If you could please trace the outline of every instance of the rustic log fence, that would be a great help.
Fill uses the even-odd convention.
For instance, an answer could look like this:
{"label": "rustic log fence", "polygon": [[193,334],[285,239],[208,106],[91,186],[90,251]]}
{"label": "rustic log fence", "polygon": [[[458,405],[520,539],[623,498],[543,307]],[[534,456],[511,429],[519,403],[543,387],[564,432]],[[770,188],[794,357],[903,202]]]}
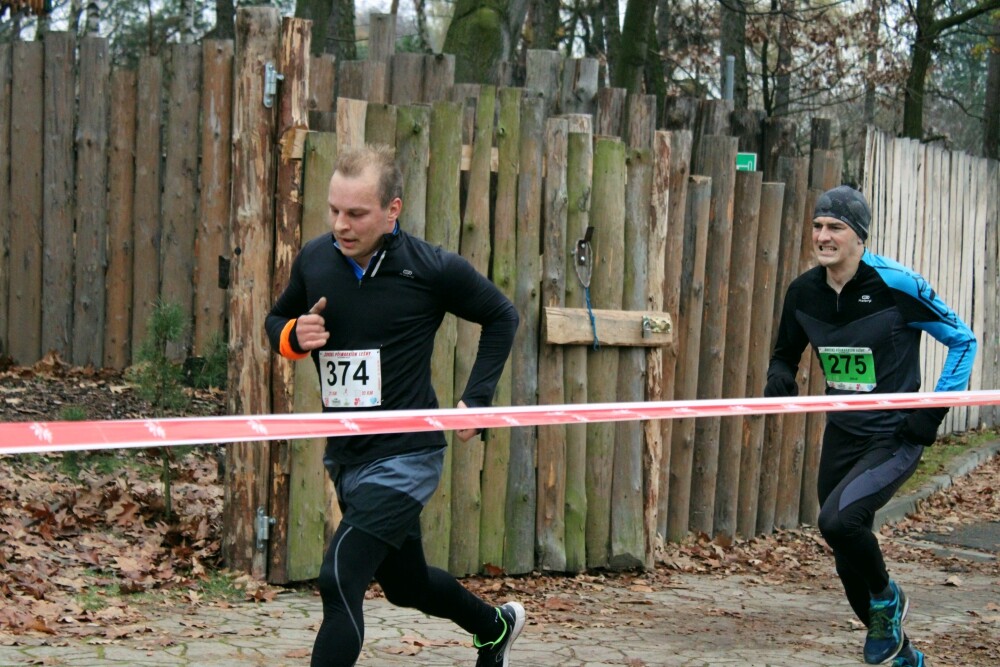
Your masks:
{"label": "rustic log fence", "polygon": [[[809,157],[797,156],[794,124],[719,102],[671,99],[658,119],[654,98],[598,86],[598,62],[530,51],[523,87],[454,85],[451,57],[392,53],[392,17],[374,21],[371,60],[355,64],[308,57],[309,30],[301,20],[280,18],[272,8],[244,8],[238,12],[237,41],[173,46],[163,58],[144,56],[135,72],[108,67],[106,43],[52,32],[42,41],[0,47],[0,352],[28,365],[52,349],[73,363],[126,367],[145,336],[145,321],[157,298],[179,303],[193,323],[189,338],[173,351],[176,358],[203,353],[214,335],[226,333],[230,347],[229,410],[235,414],[319,410],[312,363],[280,361],[268,349],[261,324],[302,241],[326,233],[326,186],[337,151],[365,142],[389,143],[401,158],[406,192],[402,223],[409,232],[463,254],[513,300],[523,320],[495,402],[519,405],[759,396],[784,289],[811,261],[809,218],[817,195],[840,182],[841,154],[829,148],[829,121],[814,120]],[[680,541],[691,532],[747,536],[816,521],[815,479],[822,414],[500,429],[449,450],[441,484],[422,518],[428,560],[455,573],[643,567],[652,564],[657,535]],[[980,336],[973,389],[998,386],[998,164],[869,132],[864,188],[873,204],[872,247],[919,269]],[[224,553],[229,564],[279,582],[316,577],[323,544],[339,517],[320,459],[322,442],[238,443],[228,447]],[[437,338],[432,374],[442,406],[454,405],[474,359],[477,328],[448,317]],[[996,408],[953,410],[945,428],[957,431],[997,424]],[[802,392],[821,393],[823,379],[807,351],[798,378]],[[263,106],[267,62],[285,76],[270,107]],[[943,353],[930,343],[924,348],[926,384],[935,381]],[[588,322],[576,339],[566,333],[587,314],[588,298],[599,322],[595,347]],[[737,150],[757,153],[761,171],[736,171]],[[669,334],[641,328],[643,314],[670,321]],[[593,263],[579,266],[578,243],[588,238]],[[270,517],[269,541],[257,539]]]}

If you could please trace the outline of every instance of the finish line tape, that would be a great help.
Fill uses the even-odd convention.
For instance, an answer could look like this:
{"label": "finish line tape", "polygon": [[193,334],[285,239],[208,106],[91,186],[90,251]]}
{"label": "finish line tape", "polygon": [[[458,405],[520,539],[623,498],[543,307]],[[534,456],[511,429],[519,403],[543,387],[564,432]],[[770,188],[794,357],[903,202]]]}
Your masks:
{"label": "finish line tape", "polygon": [[808,396],[802,397],[644,402],[424,410],[355,412],[121,420],[0,423],[0,454],[47,453],[75,450],[151,447],[297,439],[364,434],[412,432],[649,420],[793,413],[965,406],[1000,405],[1000,390],[901,393],[877,395]]}

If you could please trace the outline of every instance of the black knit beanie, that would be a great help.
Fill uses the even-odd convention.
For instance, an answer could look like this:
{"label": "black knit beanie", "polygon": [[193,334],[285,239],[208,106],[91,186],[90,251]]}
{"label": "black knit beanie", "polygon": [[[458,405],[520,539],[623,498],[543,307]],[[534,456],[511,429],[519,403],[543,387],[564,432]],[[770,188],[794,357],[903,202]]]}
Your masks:
{"label": "black knit beanie", "polygon": [[851,227],[863,242],[867,240],[871,217],[871,211],[862,193],[849,186],[843,185],[827,191],[821,195],[817,201],[813,218],[828,217],[842,221]]}

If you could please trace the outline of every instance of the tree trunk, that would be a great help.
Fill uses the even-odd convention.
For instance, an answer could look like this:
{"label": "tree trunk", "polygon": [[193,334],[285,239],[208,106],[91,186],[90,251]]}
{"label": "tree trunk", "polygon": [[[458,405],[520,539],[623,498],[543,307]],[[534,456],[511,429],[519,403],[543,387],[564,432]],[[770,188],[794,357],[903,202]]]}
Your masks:
{"label": "tree trunk", "polygon": [[934,27],[932,0],[918,0],[916,8],[917,35],[911,47],[911,65],[904,93],[903,136],[920,140],[923,133],[923,109],[926,78],[932,59],[932,50],[937,34]]}
{"label": "tree trunk", "polygon": [[790,72],[792,64],[791,44],[792,38],[791,33],[793,28],[788,24],[794,8],[789,0],[781,0],[780,26],[777,45],[778,51],[776,77],[774,95],[774,106],[772,115],[779,116],[789,115],[789,106],[791,82]]}
{"label": "tree trunk", "polygon": [[[320,55],[325,52],[330,53],[335,53],[329,46],[336,45],[335,40],[328,45],[327,38],[328,30],[333,12],[333,0],[297,0],[295,8],[295,17],[312,20],[310,47],[311,54],[315,56]],[[219,4],[231,3],[235,0],[217,0]],[[218,23],[221,23],[221,14],[217,8]],[[217,24],[216,30],[220,29]]]}
{"label": "tree trunk", "polygon": [[354,0],[332,0],[328,17],[324,41],[325,47],[323,52],[333,54],[340,61],[357,59],[355,28],[354,22],[355,10]]}
{"label": "tree trunk", "polygon": [[720,47],[720,60],[724,68],[727,55],[735,57],[733,98],[735,108],[739,109],[748,107],[748,93],[746,51],[746,9],[743,0],[732,0],[732,2],[720,2],[721,24]]}
{"label": "tree trunk", "polygon": [[617,63],[621,54],[621,31],[619,21],[619,0],[600,0],[600,13],[602,18],[608,66],[611,72],[617,68]]}
{"label": "tree trunk", "polygon": [[527,0],[459,0],[446,35],[443,51],[455,55],[455,83],[499,83],[500,64],[510,60],[519,37],[527,8]]}
{"label": "tree trunk", "polygon": [[879,0],[871,0],[867,39],[867,69],[863,107],[863,122],[867,125],[873,125],[875,117],[875,84],[873,78],[876,73],[880,10]]}
{"label": "tree trunk", "polygon": [[560,19],[559,15],[560,5],[559,0],[532,0],[530,10],[531,48],[541,50],[556,50],[559,42],[557,35],[560,25]]}
{"label": "tree trunk", "polygon": [[989,40],[990,50],[988,58],[988,70],[986,88],[984,116],[984,143],[983,156],[995,160],[1000,158],[1000,15],[993,19],[993,30],[994,36]]}
{"label": "tree trunk", "polygon": [[[235,4],[234,0],[216,0],[216,24],[210,34],[213,38],[222,40],[235,38]],[[317,37],[314,33],[313,38]]]}
{"label": "tree trunk", "polygon": [[650,44],[648,40],[651,31],[645,27],[652,25],[657,0],[628,0],[625,16],[623,33],[635,37],[621,42],[618,57],[610,61],[613,67],[612,86],[624,89],[630,93],[642,93],[644,69]]}

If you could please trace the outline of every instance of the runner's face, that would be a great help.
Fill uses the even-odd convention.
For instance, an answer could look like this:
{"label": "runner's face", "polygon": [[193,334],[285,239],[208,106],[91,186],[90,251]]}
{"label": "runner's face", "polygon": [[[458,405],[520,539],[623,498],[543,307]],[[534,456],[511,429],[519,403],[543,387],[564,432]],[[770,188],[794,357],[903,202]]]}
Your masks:
{"label": "runner's face", "polygon": [[815,218],[812,224],[812,233],[813,249],[819,264],[829,269],[845,268],[857,263],[863,253],[863,243],[854,230],[845,223],[837,219],[828,217]]}
{"label": "runner's face", "polygon": [[340,247],[342,253],[364,267],[381,244],[382,236],[392,232],[403,204],[399,198],[393,199],[385,209],[381,206],[378,195],[378,173],[374,167],[367,167],[358,177],[349,177],[336,171],[330,181],[328,196],[330,223],[333,234]]}

